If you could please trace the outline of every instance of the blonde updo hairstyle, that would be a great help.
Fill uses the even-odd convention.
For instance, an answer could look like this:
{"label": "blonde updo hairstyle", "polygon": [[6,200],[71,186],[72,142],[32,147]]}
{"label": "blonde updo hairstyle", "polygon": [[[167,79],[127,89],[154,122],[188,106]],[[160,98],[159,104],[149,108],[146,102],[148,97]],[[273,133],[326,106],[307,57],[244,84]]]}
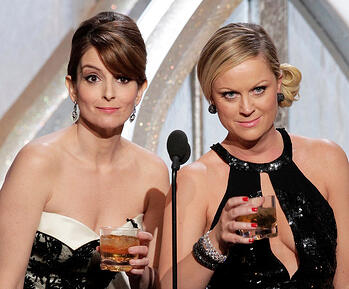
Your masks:
{"label": "blonde updo hairstyle", "polygon": [[275,46],[267,33],[260,25],[247,23],[233,23],[225,26],[216,31],[204,47],[200,55],[197,67],[197,75],[205,97],[211,102],[212,86],[217,77],[228,70],[240,64],[246,60],[262,54],[265,58],[277,80],[282,72],[282,82],[281,91],[286,98],[278,104],[282,107],[290,106],[294,100],[298,99],[299,86],[301,79],[301,73],[297,68],[289,64],[280,64],[277,55]]}

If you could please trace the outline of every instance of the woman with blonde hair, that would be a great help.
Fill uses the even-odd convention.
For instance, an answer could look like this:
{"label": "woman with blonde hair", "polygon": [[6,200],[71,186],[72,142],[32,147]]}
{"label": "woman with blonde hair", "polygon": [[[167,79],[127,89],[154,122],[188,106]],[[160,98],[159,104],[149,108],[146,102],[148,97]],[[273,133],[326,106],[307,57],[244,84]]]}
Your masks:
{"label": "woman with blonde hair", "polygon": [[[156,249],[159,245],[165,196],[169,188],[168,171],[163,161],[152,153],[123,138],[121,134],[125,122],[135,118],[136,108],[147,85],[145,73],[146,61],[146,51],[144,41],[136,24],[130,17],[114,12],[103,12],[83,22],[74,34],[66,81],[68,92],[74,104],[72,116],[75,123],[66,128],[30,142],[19,152],[8,173],[0,194],[0,288],[62,288],[66,289],[89,288],[106,288],[114,277],[116,288],[151,288],[155,283],[154,270],[158,264],[158,254]],[[99,227],[104,226],[132,227],[131,221],[141,229],[137,236],[141,245],[129,248],[128,253],[138,257],[131,260],[132,270],[126,274],[101,271],[96,248],[99,244]]]}
{"label": "woman with blonde hair", "polygon": [[[197,67],[198,77],[203,91],[210,104],[209,112],[218,114],[221,124],[227,129],[227,136],[222,142],[215,145],[197,161],[183,168],[178,175],[178,283],[180,289],[219,288],[249,289],[264,288],[315,288],[319,289],[348,288],[349,280],[349,250],[345,247],[349,240],[347,225],[349,221],[349,165],[346,155],[340,147],[332,142],[291,135],[284,129],[276,129],[274,123],[279,106],[290,106],[298,94],[301,75],[298,69],[288,64],[279,65],[275,47],[270,38],[261,26],[247,23],[234,23],[221,28],[214,34],[202,50]],[[268,195],[276,196],[276,210],[278,233],[276,237],[257,240],[251,235],[259,224],[239,221],[237,217],[256,213],[258,209],[250,203],[251,198]],[[160,264],[160,276],[163,288],[171,288],[171,258],[166,252],[170,251],[170,204],[165,211],[164,234]],[[239,230],[248,231],[247,237],[241,235]]]}

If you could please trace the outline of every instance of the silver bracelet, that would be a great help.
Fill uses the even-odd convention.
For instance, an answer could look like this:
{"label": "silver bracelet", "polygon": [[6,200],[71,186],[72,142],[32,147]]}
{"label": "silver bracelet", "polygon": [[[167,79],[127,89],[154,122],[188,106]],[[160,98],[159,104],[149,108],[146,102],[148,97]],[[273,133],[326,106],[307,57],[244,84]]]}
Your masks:
{"label": "silver bracelet", "polygon": [[209,237],[209,233],[212,231],[210,230],[207,232],[201,237],[203,241],[204,248],[205,248],[207,253],[212,259],[218,263],[223,263],[226,261],[227,257],[227,255],[224,255],[218,252],[214,246],[212,244]]}
{"label": "silver bracelet", "polygon": [[218,265],[223,263],[227,260],[227,255],[220,254],[215,248],[212,244],[209,238],[209,235],[210,231],[203,235],[205,236],[200,237],[198,241],[193,246],[193,250],[192,252],[194,257],[196,261],[205,267],[213,271],[217,269]]}

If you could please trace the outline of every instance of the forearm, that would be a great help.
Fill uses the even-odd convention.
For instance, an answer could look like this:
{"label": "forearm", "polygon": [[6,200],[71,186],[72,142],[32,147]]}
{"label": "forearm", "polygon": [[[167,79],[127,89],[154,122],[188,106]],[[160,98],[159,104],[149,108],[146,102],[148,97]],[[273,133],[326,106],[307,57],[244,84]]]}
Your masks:
{"label": "forearm", "polygon": [[15,281],[12,274],[9,271],[8,273],[6,272],[0,271],[0,288],[4,288],[19,289],[23,289],[24,283],[24,277],[19,281]]}
{"label": "forearm", "polygon": [[0,288],[4,288],[19,289],[23,289],[23,281],[21,285],[16,285],[14,286],[6,282],[4,283],[3,284],[1,280],[0,283]]}
{"label": "forearm", "polygon": [[[8,244],[11,242],[5,239],[1,238],[0,243],[2,243],[0,246],[0,288],[19,289],[23,289],[26,270],[28,262],[25,257],[21,258],[25,254],[11,254],[11,252],[15,252],[16,248],[12,247]],[[2,246],[6,244],[8,246]]]}
{"label": "forearm", "polygon": [[335,275],[333,284],[335,289],[349,289],[349,278],[346,273],[345,275],[344,269],[343,271],[338,270],[340,269],[338,267]]}
{"label": "forearm", "polygon": [[[178,263],[178,275],[177,279],[178,288],[185,289],[205,289],[210,280],[214,272],[206,268],[198,263],[190,253],[183,260]],[[164,276],[161,280],[161,289],[172,289],[172,270],[168,270]]]}

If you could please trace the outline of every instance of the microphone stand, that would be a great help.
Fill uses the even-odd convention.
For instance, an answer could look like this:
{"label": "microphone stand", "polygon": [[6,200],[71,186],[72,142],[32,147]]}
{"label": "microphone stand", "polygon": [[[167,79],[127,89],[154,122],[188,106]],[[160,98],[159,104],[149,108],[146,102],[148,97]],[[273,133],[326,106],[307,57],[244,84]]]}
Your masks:
{"label": "microphone stand", "polygon": [[179,158],[176,156],[174,156],[172,166],[171,165],[172,173],[172,183],[171,181],[172,187],[172,282],[173,284],[172,289],[177,289],[177,212],[176,207],[177,209],[176,200],[176,184],[177,172],[180,166]]}

